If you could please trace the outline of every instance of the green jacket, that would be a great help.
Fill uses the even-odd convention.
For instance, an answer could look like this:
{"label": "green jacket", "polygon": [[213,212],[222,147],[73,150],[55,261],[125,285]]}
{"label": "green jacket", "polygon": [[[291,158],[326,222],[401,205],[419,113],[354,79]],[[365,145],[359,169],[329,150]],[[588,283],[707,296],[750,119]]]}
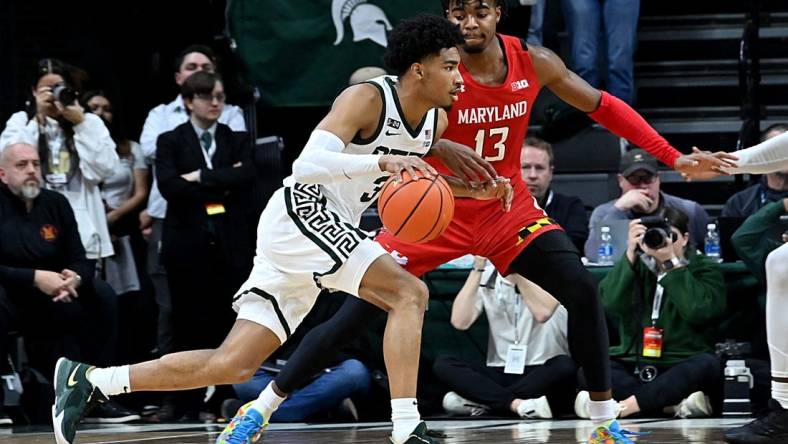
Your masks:
{"label": "green jacket", "polygon": [[779,238],[779,216],[786,213],[782,199],[768,204],[752,215],[748,217],[731,238],[731,242],[739,256],[749,269],[762,283],[766,283],[765,272],[765,264],[768,254],[783,244]]}
{"label": "green jacket", "polygon": [[[641,362],[665,365],[671,365],[702,352],[712,352],[714,348],[714,334],[715,320],[724,314],[726,307],[726,293],[723,276],[717,263],[701,255],[689,253],[687,265],[668,272],[660,282],[664,289],[662,305],[656,326],[663,329],[663,345],[661,359],[641,358]],[[600,283],[600,296],[607,313],[617,319],[621,344],[610,348],[610,356],[633,362],[642,344],[643,328],[651,326],[651,316],[657,277],[640,259],[631,267],[626,256],[622,256],[611,271]],[[644,302],[640,303],[639,323],[632,322],[636,310],[635,297],[636,273],[640,280]]]}

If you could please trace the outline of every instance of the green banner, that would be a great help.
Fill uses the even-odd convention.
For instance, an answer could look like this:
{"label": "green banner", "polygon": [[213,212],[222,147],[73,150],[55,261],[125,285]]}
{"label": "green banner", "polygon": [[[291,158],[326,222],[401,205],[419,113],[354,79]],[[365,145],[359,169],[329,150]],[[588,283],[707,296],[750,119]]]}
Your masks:
{"label": "green banner", "polygon": [[330,104],[340,90],[346,87],[350,76],[356,69],[365,66],[383,66],[382,56],[387,43],[387,33],[401,20],[421,12],[441,14],[441,3],[437,0],[231,0],[228,6],[228,28],[237,45],[238,54],[244,63],[248,80],[259,88],[265,104],[273,106],[322,106]]}

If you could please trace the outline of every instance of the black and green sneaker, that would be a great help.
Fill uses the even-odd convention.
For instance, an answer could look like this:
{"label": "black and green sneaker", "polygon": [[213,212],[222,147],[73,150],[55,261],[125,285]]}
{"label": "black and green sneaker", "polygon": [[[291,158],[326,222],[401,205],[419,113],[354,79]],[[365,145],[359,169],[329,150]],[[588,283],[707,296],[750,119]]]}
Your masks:
{"label": "black and green sneaker", "polygon": [[100,403],[107,401],[106,397],[88,381],[86,373],[93,367],[61,357],[56,365],[54,379],[55,402],[52,408],[52,421],[57,444],[72,444],[75,438],[77,425],[86,413]]}
{"label": "black and green sneaker", "polygon": [[[428,435],[428,430],[425,422],[421,421],[413,431],[408,438],[403,444],[440,444],[440,442],[434,439]],[[388,444],[392,444],[394,443],[393,439],[389,436]]]}

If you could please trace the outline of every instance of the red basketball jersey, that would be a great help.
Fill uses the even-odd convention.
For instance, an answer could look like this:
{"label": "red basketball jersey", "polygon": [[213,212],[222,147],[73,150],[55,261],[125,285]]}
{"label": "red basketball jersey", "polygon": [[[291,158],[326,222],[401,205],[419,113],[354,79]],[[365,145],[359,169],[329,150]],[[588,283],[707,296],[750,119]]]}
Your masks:
{"label": "red basketball jersey", "polygon": [[[528,125],[531,110],[540,88],[527,47],[519,38],[498,34],[503,44],[508,71],[506,79],[500,86],[488,86],[476,82],[464,66],[460,63],[459,68],[464,81],[464,88],[448,114],[449,124],[442,137],[465,145],[472,148],[493,166],[499,175],[510,178],[514,182],[522,182],[520,171],[520,163],[521,151]],[[442,163],[433,157],[426,157],[441,173],[451,174]]]}

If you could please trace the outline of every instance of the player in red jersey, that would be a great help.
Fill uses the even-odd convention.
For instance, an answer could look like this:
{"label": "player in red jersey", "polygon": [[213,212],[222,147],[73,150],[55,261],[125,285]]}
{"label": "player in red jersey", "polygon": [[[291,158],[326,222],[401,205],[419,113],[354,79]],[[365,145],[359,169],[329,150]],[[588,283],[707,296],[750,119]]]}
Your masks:
{"label": "player in red jersey", "polygon": [[[541,87],[546,86],[568,103],[584,111],[610,130],[642,147],[670,166],[689,175],[725,165],[724,157],[700,153],[684,156],[673,148],[633,110],[621,101],[592,87],[568,69],[556,55],[547,49],[529,46],[517,38],[496,34],[496,24],[500,20],[502,0],[466,1],[452,0],[444,3],[450,20],[458,24],[466,40],[460,50],[462,62],[460,70],[466,85],[449,112],[449,127],[433,152],[447,164],[430,160],[440,172],[458,171],[475,160],[481,168],[464,174],[471,178],[479,174],[487,181],[496,173],[510,180],[515,191],[511,212],[501,211],[500,204],[485,205],[465,199],[456,199],[454,219],[441,238],[425,244],[406,244],[385,231],[376,238],[406,269],[417,276],[461,255],[475,254],[489,258],[502,273],[516,272],[536,283],[556,297],[569,311],[570,346],[574,358],[583,366],[592,400],[589,406],[591,417],[599,425],[588,442],[631,443],[614,420],[618,412],[616,403],[611,399],[607,331],[595,281],[582,265],[579,254],[561,228],[546,215],[529,193],[520,175],[520,151],[524,140],[531,108]],[[260,397],[282,397],[296,389],[320,369],[326,367],[339,348],[362,332],[379,309],[356,298],[348,298],[338,313],[330,320],[312,330],[304,339],[276,380],[262,393]]]}

